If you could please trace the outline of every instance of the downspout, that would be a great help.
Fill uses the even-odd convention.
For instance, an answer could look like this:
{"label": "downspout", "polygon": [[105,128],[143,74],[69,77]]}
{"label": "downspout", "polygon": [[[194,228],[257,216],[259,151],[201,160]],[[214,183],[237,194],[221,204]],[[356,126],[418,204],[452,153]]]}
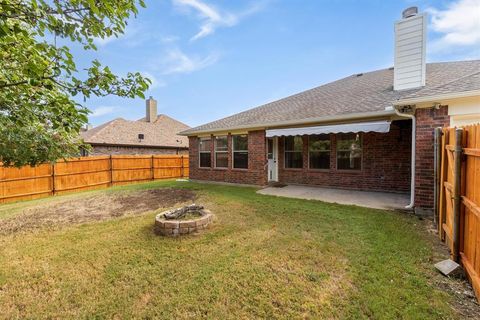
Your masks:
{"label": "downspout", "polygon": [[411,119],[412,121],[412,130],[411,153],[411,189],[410,202],[406,207],[405,205],[405,209],[411,209],[414,207],[415,195],[415,173],[416,175],[415,167],[416,161],[415,163],[416,153],[416,119],[414,115],[412,114],[401,113],[398,109],[394,107],[395,114],[401,117]]}

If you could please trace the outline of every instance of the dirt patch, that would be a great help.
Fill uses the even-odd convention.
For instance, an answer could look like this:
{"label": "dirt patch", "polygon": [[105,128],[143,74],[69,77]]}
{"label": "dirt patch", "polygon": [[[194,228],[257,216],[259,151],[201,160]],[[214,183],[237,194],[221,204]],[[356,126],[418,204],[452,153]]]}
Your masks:
{"label": "dirt patch", "polygon": [[[478,304],[472,287],[465,277],[466,276],[452,277],[447,277],[440,274],[440,272],[437,272],[432,279],[433,284],[438,288],[448,293],[452,298],[452,306],[464,319],[478,319],[478,315],[480,314],[480,304]],[[445,259],[449,259],[449,252],[447,246],[439,240],[437,232],[432,220],[426,218],[424,222],[425,233],[429,235],[433,241],[434,252],[431,263],[433,264]]]}
{"label": "dirt patch", "polygon": [[13,217],[2,220],[0,224],[0,235],[12,234],[21,231],[41,228],[83,223],[93,221],[99,221],[126,215],[138,214],[163,208],[169,208],[179,203],[192,202],[195,198],[195,193],[190,190],[166,188],[160,189],[131,192],[105,193],[46,204],[28,208]]}

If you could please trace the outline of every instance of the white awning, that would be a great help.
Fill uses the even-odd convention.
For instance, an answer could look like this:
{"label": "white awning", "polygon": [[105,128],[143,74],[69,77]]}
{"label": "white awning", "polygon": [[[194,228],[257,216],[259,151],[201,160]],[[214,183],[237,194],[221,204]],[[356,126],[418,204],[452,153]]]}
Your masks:
{"label": "white awning", "polygon": [[332,125],[321,126],[307,127],[291,128],[283,129],[276,129],[266,130],[266,137],[285,136],[308,135],[313,135],[335,133],[346,133],[353,132],[351,133],[362,132],[376,132],[385,133],[389,132],[390,128],[390,121],[376,121],[374,122],[367,122]]}

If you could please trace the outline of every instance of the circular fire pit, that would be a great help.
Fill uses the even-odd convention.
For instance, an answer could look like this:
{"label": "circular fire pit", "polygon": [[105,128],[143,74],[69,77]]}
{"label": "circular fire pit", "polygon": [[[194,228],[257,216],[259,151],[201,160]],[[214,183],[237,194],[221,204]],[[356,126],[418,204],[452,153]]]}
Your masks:
{"label": "circular fire pit", "polygon": [[192,233],[206,228],[211,223],[213,216],[213,214],[202,206],[193,204],[191,205],[171,210],[165,211],[157,215],[155,219],[155,233],[166,236],[177,236]]}

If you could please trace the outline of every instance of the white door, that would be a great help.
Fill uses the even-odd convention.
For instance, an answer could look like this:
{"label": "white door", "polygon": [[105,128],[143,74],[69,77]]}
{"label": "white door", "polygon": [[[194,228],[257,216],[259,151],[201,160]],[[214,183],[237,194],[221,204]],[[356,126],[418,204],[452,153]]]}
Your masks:
{"label": "white door", "polygon": [[274,182],[278,181],[278,139],[279,138],[276,137],[272,138],[267,138],[267,148],[268,170],[268,180],[270,183],[270,181]]}

